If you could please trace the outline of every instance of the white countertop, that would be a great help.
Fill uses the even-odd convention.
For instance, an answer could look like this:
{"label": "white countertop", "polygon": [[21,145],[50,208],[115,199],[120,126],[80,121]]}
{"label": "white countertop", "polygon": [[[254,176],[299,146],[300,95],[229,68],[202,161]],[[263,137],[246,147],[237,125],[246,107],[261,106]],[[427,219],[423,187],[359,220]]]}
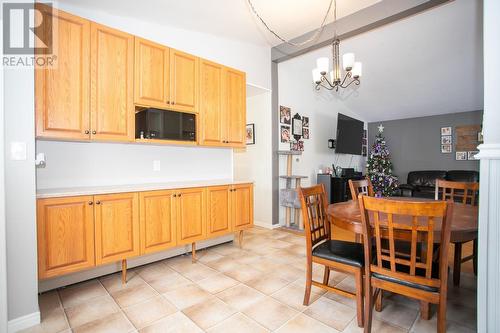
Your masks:
{"label": "white countertop", "polygon": [[61,197],[87,195],[108,194],[114,193],[135,192],[158,190],[176,189],[225,185],[232,185],[253,183],[253,181],[237,181],[220,179],[222,180],[209,180],[187,181],[156,183],[135,184],[119,185],[80,187],[55,188],[43,189],[37,189],[37,198],[46,198]]}

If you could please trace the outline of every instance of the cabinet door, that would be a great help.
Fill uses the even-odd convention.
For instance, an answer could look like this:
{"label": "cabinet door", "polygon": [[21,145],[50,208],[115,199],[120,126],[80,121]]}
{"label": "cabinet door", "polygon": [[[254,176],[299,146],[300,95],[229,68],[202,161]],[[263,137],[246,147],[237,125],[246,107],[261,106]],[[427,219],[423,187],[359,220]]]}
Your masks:
{"label": "cabinet door", "polygon": [[227,118],[226,124],[227,128],[227,142],[236,147],[239,147],[244,145],[246,117],[246,84],[245,73],[229,68],[226,71],[226,82],[225,89],[226,107],[225,114]]}
{"label": "cabinet door", "polygon": [[114,141],[132,141],[135,136],[135,118],[133,102],[133,72],[134,40],[133,36],[92,22],[91,28],[91,109],[92,139]]}
{"label": "cabinet door", "polygon": [[93,200],[93,196],[80,196],[76,197],[41,199],[37,200],[37,229],[38,251],[38,270],[40,279],[49,278],[95,266],[94,247],[94,221],[93,208],[92,204]]}
{"label": "cabinet door", "polygon": [[138,193],[122,193],[120,194],[114,194],[94,196],[95,218],[96,264],[102,264],[118,261],[139,254],[139,225],[138,202]]}
{"label": "cabinet door", "polygon": [[[40,137],[85,140],[90,139],[90,109],[89,105],[90,101],[89,93],[90,87],[90,22],[80,18],[55,9],[50,10],[46,5],[36,4],[37,8],[53,17],[54,49],[57,53],[57,59],[53,67],[36,67],[35,74],[36,137]],[[42,34],[51,33],[42,30]]]}
{"label": "cabinet door", "polygon": [[170,74],[171,78],[170,82],[171,88],[171,109],[181,111],[198,112],[198,108],[199,66],[199,58],[194,56],[177,50],[171,49],[170,56]]}
{"label": "cabinet door", "polygon": [[137,37],[135,37],[135,56],[134,60],[135,74],[134,79],[135,83],[134,94],[134,100],[135,104],[165,108],[170,104],[169,97],[169,54],[170,50],[166,47]]}
{"label": "cabinet door", "polygon": [[233,218],[233,228],[235,231],[247,228],[253,225],[253,184],[244,184],[240,185],[233,185],[231,206],[232,210]]}
{"label": "cabinet door", "polygon": [[178,245],[182,244],[195,242],[204,238],[206,234],[206,205],[205,188],[194,188],[192,189],[187,189],[176,191],[177,217],[177,241]]}
{"label": "cabinet door", "polygon": [[223,116],[223,66],[201,59],[200,64],[200,116],[202,120],[201,135],[201,143],[205,145],[210,145],[221,146],[223,140],[222,136],[223,126],[225,128],[225,119]]}
{"label": "cabinet door", "polygon": [[175,222],[175,218],[176,212],[174,204],[174,191],[153,191],[140,193],[140,234],[141,254],[145,254],[163,250],[172,247],[176,245]]}
{"label": "cabinet door", "polygon": [[207,188],[207,233],[209,237],[230,233],[232,229],[230,209],[230,193],[229,186],[217,186]]}

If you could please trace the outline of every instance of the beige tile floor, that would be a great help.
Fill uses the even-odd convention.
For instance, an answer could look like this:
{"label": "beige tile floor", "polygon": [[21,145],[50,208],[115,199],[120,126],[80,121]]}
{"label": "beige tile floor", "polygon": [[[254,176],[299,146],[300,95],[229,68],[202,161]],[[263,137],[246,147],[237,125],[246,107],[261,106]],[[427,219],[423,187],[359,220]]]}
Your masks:
{"label": "beige tile floor", "polygon": [[[110,275],[41,294],[39,300],[42,318],[41,324],[24,332],[93,332],[231,332],[360,332],[356,322],[355,303],[350,299],[313,288],[310,305],[306,307],[302,305],[304,289],[305,242],[303,237],[282,231],[254,228],[245,233],[243,250],[231,242],[197,252],[198,261],[193,264],[189,255],[180,256],[129,270],[128,283],[122,286],[119,274]],[[436,327],[436,314],[428,322],[419,318],[419,306],[417,302],[397,295],[389,295],[384,298],[384,311],[375,314],[372,332],[434,332]],[[448,302],[448,332],[474,332],[476,328],[476,279],[468,273],[463,273],[460,288],[450,287]],[[340,273],[332,273],[330,283],[346,288],[354,288],[354,281],[350,276]],[[324,271],[318,265],[314,270],[315,277],[320,280]]]}

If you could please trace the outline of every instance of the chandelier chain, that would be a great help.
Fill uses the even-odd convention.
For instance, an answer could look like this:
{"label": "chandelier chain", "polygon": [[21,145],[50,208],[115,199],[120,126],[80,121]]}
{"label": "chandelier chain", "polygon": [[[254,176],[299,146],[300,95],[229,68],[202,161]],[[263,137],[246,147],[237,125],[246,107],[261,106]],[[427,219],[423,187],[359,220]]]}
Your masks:
{"label": "chandelier chain", "polygon": [[283,42],[289,45],[297,47],[305,45],[311,42],[315,42],[320,36],[323,31],[326,24],[326,21],[332,8],[332,4],[334,4],[334,22],[336,22],[337,10],[336,0],[330,0],[330,2],[326,13],[324,17],[320,27],[316,30],[312,36],[306,40],[302,42],[296,43],[286,39],[282,37],[271,28],[269,26],[264,20],[258,13],[255,8],[251,0],[247,0],[248,4],[250,8],[254,14],[260,21],[268,31],[278,39]]}

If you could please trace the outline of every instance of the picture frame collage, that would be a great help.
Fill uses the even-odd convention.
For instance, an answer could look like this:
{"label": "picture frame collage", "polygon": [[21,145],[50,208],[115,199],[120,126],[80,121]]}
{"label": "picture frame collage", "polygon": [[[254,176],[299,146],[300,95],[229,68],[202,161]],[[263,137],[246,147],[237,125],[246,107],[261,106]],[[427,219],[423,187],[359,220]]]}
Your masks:
{"label": "picture frame collage", "polygon": [[[453,153],[453,131],[451,126],[447,126],[445,127],[441,127],[440,133],[441,135],[441,139],[440,143],[441,147],[441,153],[445,154],[449,154]],[[460,161],[475,160],[475,155],[479,152],[476,150],[471,151],[455,151],[455,160]],[[478,137],[479,139],[479,132]]]}
{"label": "picture frame collage", "polygon": [[291,112],[291,108],[284,106],[280,106],[280,143],[290,143],[290,150],[295,151],[304,151],[304,140],[310,139],[310,134],[309,117],[305,116],[302,116],[297,113],[292,117]]}

